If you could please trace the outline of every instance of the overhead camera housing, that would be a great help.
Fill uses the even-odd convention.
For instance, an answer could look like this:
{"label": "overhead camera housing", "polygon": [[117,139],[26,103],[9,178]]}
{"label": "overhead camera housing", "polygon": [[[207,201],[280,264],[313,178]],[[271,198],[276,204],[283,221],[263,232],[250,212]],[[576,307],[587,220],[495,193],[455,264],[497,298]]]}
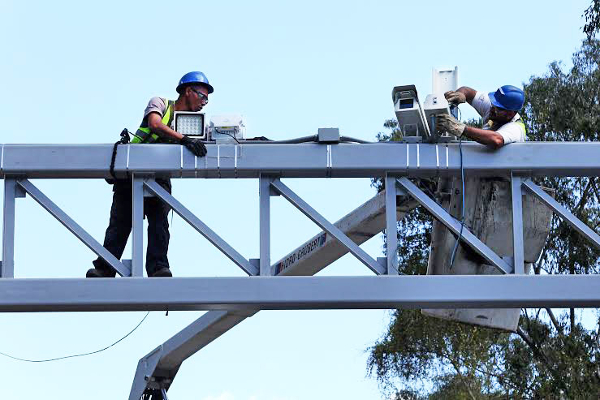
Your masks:
{"label": "overhead camera housing", "polygon": [[458,88],[458,67],[453,68],[445,68],[433,69],[432,76],[432,94],[427,95],[423,107],[420,103],[415,85],[406,85],[394,87],[392,95],[398,126],[402,133],[405,141],[417,141],[430,142],[445,141],[455,138],[447,133],[438,134],[435,124],[436,116],[442,114],[450,114],[457,118],[457,106],[450,106],[445,98],[444,93]]}

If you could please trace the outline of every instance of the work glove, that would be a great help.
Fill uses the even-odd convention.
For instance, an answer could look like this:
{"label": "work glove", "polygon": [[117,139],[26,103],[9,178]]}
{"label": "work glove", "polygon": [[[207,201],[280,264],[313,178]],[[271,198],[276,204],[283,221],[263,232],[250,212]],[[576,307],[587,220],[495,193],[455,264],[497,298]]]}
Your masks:
{"label": "work glove", "polygon": [[444,94],[444,95],[448,102],[449,103],[453,105],[458,105],[466,102],[466,96],[464,93],[457,91],[449,91],[445,93]]}
{"label": "work glove", "polygon": [[191,138],[187,136],[183,136],[180,142],[185,147],[196,156],[200,157],[204,157],[207,153],[206,147],[200,140],[195,138]]}
{"label": "work glove", "polygon": [[436,127],[437,131],[441,133],[446,132],[455,136],[460,137],[463,135],[467,125],[457,120],[452,116],[448,114],[439,114],[436,118]]}

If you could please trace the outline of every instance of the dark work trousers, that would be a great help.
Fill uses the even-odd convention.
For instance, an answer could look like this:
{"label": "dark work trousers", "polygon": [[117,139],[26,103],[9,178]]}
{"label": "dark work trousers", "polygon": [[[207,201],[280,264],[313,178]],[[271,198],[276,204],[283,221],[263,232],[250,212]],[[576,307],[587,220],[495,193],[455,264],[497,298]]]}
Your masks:
{"label": "dark work trousers", "polygon": [[[164,267],[169,267],[167,253],[170,236],[169,232],[168,215],[170,207],[156,197],[144,197],[144,214],[148,220],[148,242],[146,256],[146,269],[148,276]],[[130,180],[117,180],[113,187],[113,200],[111,208],[109,225],[106,231],[104,242],[104,247],[118,259],[122,256],[132,229],[132,186]],[[93,261],[94,268],[112,272],[112,277],[117,273],[100,257]],[[171,185],[170,180],[156,179],[157,183],[171,194]]]}

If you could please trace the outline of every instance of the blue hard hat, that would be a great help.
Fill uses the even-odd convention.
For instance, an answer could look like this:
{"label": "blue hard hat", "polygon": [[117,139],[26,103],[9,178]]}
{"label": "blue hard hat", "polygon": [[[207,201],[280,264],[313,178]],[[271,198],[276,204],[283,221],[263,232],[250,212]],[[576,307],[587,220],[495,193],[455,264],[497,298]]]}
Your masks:
{"label": "blue hard hat", "polygon": [[199,71],[193,71],[185,74],[180,80],[176,90],[179,94],[185,86],[194,84],[198,84],[206,86],[209,94],[213,92],[214,88],[210,84],[206,76],[203,72]]}
{"label": "blue hard hat", "polygon": [[514,111],[519,111],[523,106],[525,99],[523,90],[511,85],[504,85],[495,92],[490,92],[489,96],[491,104],[499,108]]}

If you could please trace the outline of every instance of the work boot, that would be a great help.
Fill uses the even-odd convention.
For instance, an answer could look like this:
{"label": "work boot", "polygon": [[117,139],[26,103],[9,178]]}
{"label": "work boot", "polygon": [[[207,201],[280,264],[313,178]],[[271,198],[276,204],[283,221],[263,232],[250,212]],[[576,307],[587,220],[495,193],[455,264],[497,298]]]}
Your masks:
{"label": "work boot", "polygon": [[153,272],[150,276],[151,277],[172,277],[172,274],[169,268],[167,267],[163,267]]}
{"label": "work boot", "polygon": [[86,278],[111,278],[115,276],[113,272],[105,269],[93,268],[92,268],[88,270],[86,274]]}

